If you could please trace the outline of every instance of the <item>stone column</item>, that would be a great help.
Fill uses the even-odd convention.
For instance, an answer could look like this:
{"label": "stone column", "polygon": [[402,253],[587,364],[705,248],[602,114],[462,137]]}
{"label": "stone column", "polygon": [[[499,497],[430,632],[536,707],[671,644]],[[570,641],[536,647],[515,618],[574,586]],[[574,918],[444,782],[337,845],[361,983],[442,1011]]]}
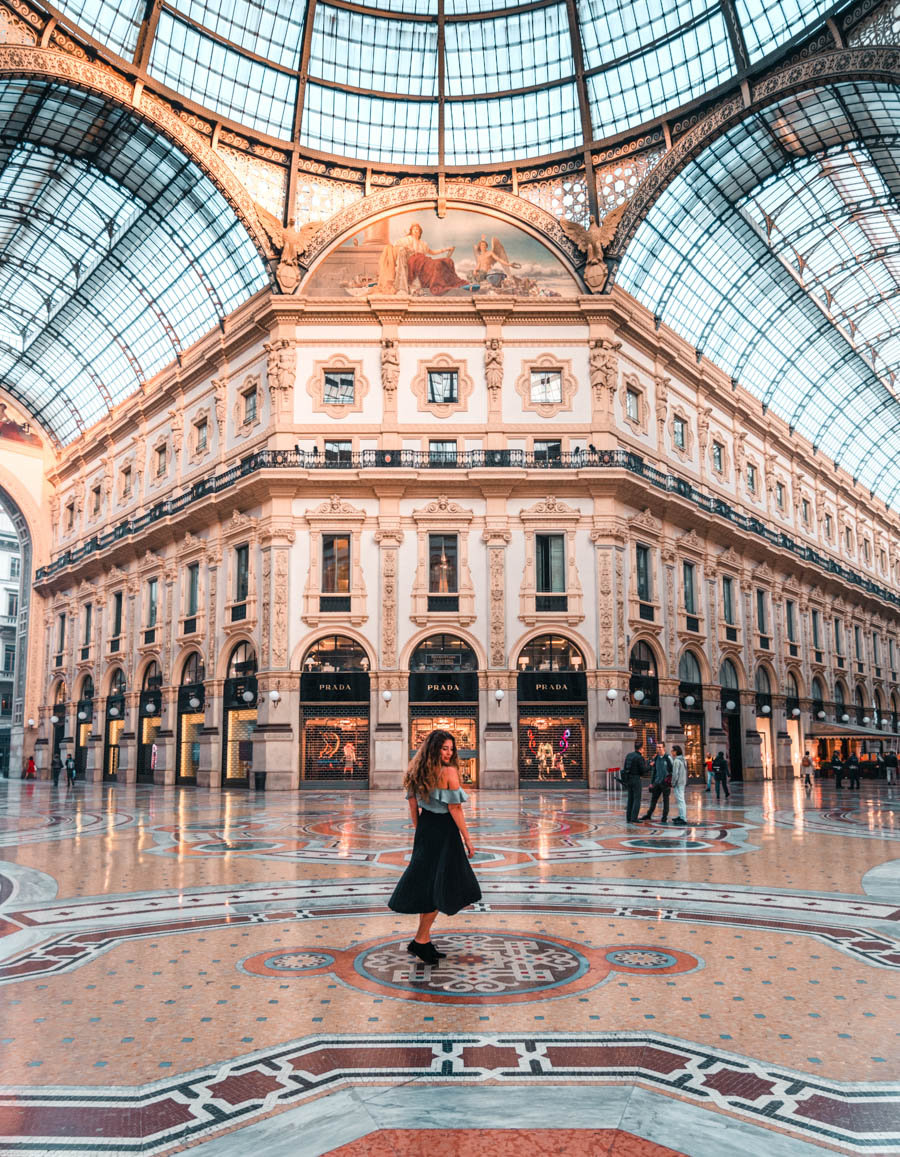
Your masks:
{"label": "stone column", "polygon": [[[380,518],[375,538],[381,551],[380,650],[380,672],[372,677],[370,714],[372,737],[370,773],[370,788],[399,788],[407,762],[403,739],[403,722],[407,717],[408,685],[403,686],[397,669],[398,655],[398,555],[403,536],[398,517]],[[385,702],[383,693],[390,692],[390,700]]]}
{"label": "stone column", "polygon": [[595,297],[579,299],[589,327],[589,371],[592,405],[590,442],[599,450],[614,449],[616,445],[615,425],[613,420],[615,395],[618,388],[620,343],[614,325],[615,320],[609,303]]}
{"label": "stone column", "polygon": [[[299,677],[289,672],[288,637],[290,597],[289,585],[290,549],[295,533],[289,527],[290,509],[277,526],[272,526],[261,536],[260,598],[260,668],[258,676],[259,695],[258,718],[253,737],[253,770],[266,773],[266,790],[289,790],[298,788],[300,780],[300,722]],[[278,698],[273,702],[271,692],[277,692]]]}
{"label": "stone column", "polygon": [[[634,736],[629,725],[627,650],[625,618],[626,601],[624,536],[617,523],[596,518],[591,534],[596,556],[597,670],[588,674],[588,728],[593,724],[593,742],[589,747],[588,783],[591,788],[619,787],[607,769],[623,767],[625,756],[633,749]],[[607,693],[611,688],[617,692],[615,700],[608,699]]]}
{"label": "stone column", "polygon": [[160,727],[155,740],[157,751],[154,772],[154,783],[166,786],[174,785],[177,759],[176,742],[177,687],[170,687],[160,690]]}
{"label": "stone column", "polygon": [[[481,536],[487,547],[489,587],[489,611],[488,674],[479,681],[479,715],[482,722],[482,753],[480,763],[480,785],[486,789],[514,790],[517,786],[516,718],[518,709],[515,676],[510,676],[506,637],[506,548],[512,533],[503,525],[488,525]],[[498,701],[496,695],[499,689],[504,696]]]}
{"label": "stone column", "polygon": [[757,782],[763,780],[764,776],[762,748],[762,741],[756,726],[756,696],[754,690],[740,691],[744,763],[743,772],[744,782]]}
{"label": "stone column", "polygon": [[93,712],[92,729],[87,742],[85,760],[85,781],[89,783],[102,783],[104,742],[105,699],[95,698],[93,704]]}
{"label": "stone column", "polygon": [[137,747],[137,733],[139,709],[139,691],[128,691],[125,696],[125,705],[123,711],[124,726],[119,738],[119,762],[117,776],[117,783],[136,783]]}
{"label": "stone column", "polygon": [[204,723],[199,733],[199,763],[197,775],[197,785],[201,787],[217,789],[221,788],[222,771],[222,750],[224,717],[223,710],[223,680],[211,680],[206,682],[205,693]]}

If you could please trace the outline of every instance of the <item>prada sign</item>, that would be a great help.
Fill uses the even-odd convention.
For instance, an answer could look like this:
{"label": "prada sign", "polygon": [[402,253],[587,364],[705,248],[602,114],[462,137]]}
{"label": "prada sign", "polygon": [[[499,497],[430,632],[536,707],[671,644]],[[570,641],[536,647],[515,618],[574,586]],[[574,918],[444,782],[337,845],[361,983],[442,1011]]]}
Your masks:
{"label": "prada sign", "polygon": [[586,677],[583,671],[568,671],[542,672],[530,671],[519,673],[517,687],[519,700],[526,702],[567,701],[581,701],[586,699]]}
{"label": "prada sign", "polygon": [[369,673],[358,671],[345,672],[304,672],[301,676],[301,701],[308,702],[340,701],[345,702],[369,702]]}
{"label": "prada sign", "polygon": [[411,702],[478,702],[478,681],[476,672],[439,672],[416,672],[409,675],[409,697]]}

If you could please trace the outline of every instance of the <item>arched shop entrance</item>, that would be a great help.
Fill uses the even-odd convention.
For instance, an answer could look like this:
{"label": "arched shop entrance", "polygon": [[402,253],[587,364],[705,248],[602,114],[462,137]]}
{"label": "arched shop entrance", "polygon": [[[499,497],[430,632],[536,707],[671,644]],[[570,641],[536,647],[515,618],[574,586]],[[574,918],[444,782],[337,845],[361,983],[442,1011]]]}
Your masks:
{"label": "arched shop entrance", "polygon": [[332,785],[367,787],[369,779],[370,721],[370,692],[369,659],[363,647],[349,636],[332,635],[316,641],[307,652],[302,662],[301,687],[301,786],[310,787]]}
{"label": "arched shop entrance", "polygon": [[826,737],[821,732],[827,718],[824,687],[819,677],[814,677],[811,686],[812,711],[814,720],[813,733],[817,736],[816,755],[821,769],[829,758],[828,742]]}
{"label": "arched shop entrance", "polygon": [[157,739],[161,726],[162,688],[162,675],[157,661],[152,661],[146,669],[139,699],[138,737],[136,779],[138,783],[153,783],[157,761]]}
{"label": "arched shop entrance", "polygon": [[705,754],[705,720],[703,706],[703,691],[701,667],[696,655],[691,650],[686,650],[681,657],[678,670],[679,678],[679,690],[680,724],[685,736],[685,746],[684,755],[689,777],[702,780],[705,776],[704,758]]}
{"label": "arched shop entrance", "polygon": [[722,661],[719,674],[720,698],[723,730],[725,731],[728,750],[728,762],[733,780],[743,780],[741,721],[739,679],[734,663],[727,658]]}
{"label": "arched shop entrance", "polygon": [[773,779],[774,751],[771,718],[772,699],[771,684],[768,673],[763,666],[757,668],[755,679],[756,705],[756,728],[760,736],[761,744],[761,755],[764,779]]}
{"label": "arched shop entrance", "polygon": [[75,729],[75,750],[74,755],[76,766],[76,778],[84,779],[86,775],[87,745],[92,731],[93,717],[94,686],[92,677],[88,674],[84,676],[78,700],[76,706]]}
{"label": "arched shop entrance", "polygon": [[460,765],[460,777],[463,784],[475,786],[478,781],[478,664],[476,653],[462,638],[449,634],[436,634],[427,638],[414,651],[410,661],[409,688],[409,751],[411,759],[430,731],[439,728],[451,733],[456,741]]}
{"label": "arched shop entrance", "polygon": [[126,681],[124,671],[120,668],[116,668],[110,679],[109,691],[106,702],[104,747],[103,780],[107,782],[117,782],[119,765],[120,737],[124,727]]}
{"label": "arched shop entrance", "polygon": [[59,682],[54,697],[54,703],[50,719],[52,729],[51,742],[51,763],[54,756],[59,756],[60,760],[64,761],[66,756],[66,687],[64,682]]}
{"label": "arched shop entrance", "polygon": [[200,758],[200,733],[204,724],[205,696],[205,665],[201,654],[195,651],[188,656],[183,665],[177,700],[176,772],[175,784],[186,786],[196,785]]}
{"label": "arched shop entrance", "polygon": [[650,758],[655,752],[655,748],[660,736],[660,720],[658,672],[655,654],[648,643],[640,640],[632,649],[629,662],[630,673],[629,686],[629,725],[641,741],[644,758]]}
{"label": "arched shop entrance", "polygon": [[790,739],[791,749],[791,760],[794,776],[800,776],[805,740],[800,702],[800,690],[798,681],[795,674],[790,671],[786,674],[785,685],[785,694],[786,730]]}
{"label": "arched shop entrance", "polygon": [[230,656],[224,690],[223,750],[222,788],[248,787],[253,763],[253,734],[256,728],[258,708],[257,656],[250,643],[240,642],[234,648]]}
{"label": "arched shop entrance", "polygon": [[578,647],[566,637],[548,634],[532,639],[523,648],[518,658],[517,696],[518,702],[518,766],[520,786],[587,786],[586,702],[587,694],[584,656]]}

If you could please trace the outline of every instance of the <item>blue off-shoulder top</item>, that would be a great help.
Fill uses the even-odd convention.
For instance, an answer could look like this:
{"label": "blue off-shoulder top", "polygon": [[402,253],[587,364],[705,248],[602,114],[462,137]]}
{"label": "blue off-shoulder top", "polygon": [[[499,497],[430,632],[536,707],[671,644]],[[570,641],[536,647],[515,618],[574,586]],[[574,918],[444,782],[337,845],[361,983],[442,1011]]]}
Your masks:
{"label": "blue off-shoulder top", "polygon": [[[434,788],[426,801],[416,794],[416,800],[420,807],[434,813],[447,813],[451,804],[461,804],[467,801],[469,797],[463,789],[448,789]],[[411,792],[406,798],[412,798]]]}

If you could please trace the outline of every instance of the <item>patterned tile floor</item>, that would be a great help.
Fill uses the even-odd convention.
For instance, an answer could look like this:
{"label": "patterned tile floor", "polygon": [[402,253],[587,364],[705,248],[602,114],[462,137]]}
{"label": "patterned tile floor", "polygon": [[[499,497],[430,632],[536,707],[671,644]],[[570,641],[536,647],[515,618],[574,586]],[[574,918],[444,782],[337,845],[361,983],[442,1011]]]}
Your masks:
{"label": "patterned tile floor", "polygon": [[726,802],[691,786],[688,827],[624,824],[619,793],[474,795],[469,814],[485,901],[434,929],[449,956],[436,970],[412,961],[404,951],[411,924],[385,908],[412,841],[404,801],[382,793],[208,794],[190,789],[65,787],[1,781],[0,815],[0,1154],[169,1154],[196,1147],[202,1157],[457,1153],[480,1151],[704,1157],[723,1154],[900,1153],[900,789],[865,782],[861,792],[789,783],[738,786]]}

